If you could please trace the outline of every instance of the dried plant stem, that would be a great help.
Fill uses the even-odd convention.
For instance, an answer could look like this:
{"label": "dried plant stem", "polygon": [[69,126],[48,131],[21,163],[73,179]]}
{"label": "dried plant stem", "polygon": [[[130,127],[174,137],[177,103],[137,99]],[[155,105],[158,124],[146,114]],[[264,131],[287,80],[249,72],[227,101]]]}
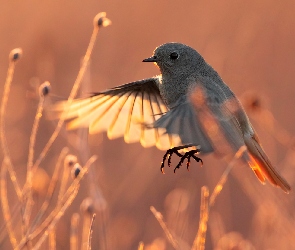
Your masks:
{"label": "dried plant stem", "polygon": [[193,244],[192,249],[193,250],[204,250],[205,248],[205,244],[207,228],[207,224],[209,216],[209,191],[207,186],[203,186],[201,190],[201,197],[200,216],[199,227],[198,232]]}
{"label": "dried plant stem", "polygon": [[[35,163],[31,168],[30,166],[30,175],[32,175],[36,170],[46,155],[53,143],[57,137],[63,125],[70,105],[77,94],[78,90],[80,86],[84,75],[86,71],[93,48],[96,40],[99,29],[97,26],[95,26],[85,55],[82,62],[79,72],[72,89],[68,98],[66,107],[62,114],[54,131],[47,143],[43,149]],[[29,183],[27,182],[24,187],[24,190],[27,190],[28,188]]]}
{"label": "dried plant stem", "polygon": [[164,232],[168,240],[175,250],[176,249],[180,249],[179,246],[178,242],[174,238],[169,230],[167,226],[163,220],[163,217],[161,213],[156,210],[152,205],[150,208],[150,209],[152,213],[153,213],[155,217],[158,221]]}
{"label": "dried plant stem", "polygon": [[84,211],[83,218],[83,223],[82,232],[81,249],[84,250],[82,249],[87,250],[88,248],[89,232],[89,228],[91,224],[91,215],[89,213],[85,212]]}
{"label": "dried plant stem", "polygon": [[220,193],[223,188],[225,183],[227,180],[228,175],[233,167],[237,159],[239,159],[246,149],[246,146],[241,146],[234,156],[234,158],[232,159],[223,173],[220,179],[214,189],[209,199],[209,192],[208,187],[204,186],[202,187],[201,192],[201,196],[200,217],[198,233],[197,234],[192,247],[192,250],[204,250],[205,248],[206,233],[207,229],[207,224],[209,216],[210,209],[214,204],[217,197]]}
{"label": "dried plant stem", "polygon": [[[10,207],[10,212],[11,216],[10,220],[11,224],[15,223],[17,216],[18,214],[19,216],[19,212],[21,205],[18,201],[16,204],[15,203],[12,209]],[[6,237],[7,239],[7,230],[4,230],[5,226],[6,228],[6,223],[5,221],[1,224],[0,229],[0,242],[3,242]],[[1,198],[1,194],[0,192],[0,196]],[[1,181],[0,184],[1,186]],[[7,169],[6,170],[7,172]]]}
{"label": "dried plant stem", "polygon": [[56,184],[59,178],[59,174],[62,164],[61,164],[63,160],[67,154],[69,150],[66,146],[65,148],[63,148],[59,156],[53,173],[47,192],[45,199],[37,215],[32,223],[30,232],[31,231],[34,231],[35,227],[39,224],[39,222],[46,211],[48,207],[54,191],[56,186]]}
{"label": "dried plant stem", "polygon": [[19,200],[22,200],[22,193],[16,175],[11,159],[9,151],[5,134],[5,125],[4,121],[6,114],[6,109],[9,95],[10,91],[10,88],[13,77],[15,66],[15,61],[10,61],[10,62],[6,79],[4,86],[4,90],[1,104],[0,121],[0,129],[1,145],[4,156],[4,160],[6,165],[7,163],[7,168],[12,182],[17,195]]}
{"label": "dried plant stem", "polygon": [[1,187],[1,202],[3,215],[5,223],[9,237],[11,243],[13,247],[13,249],[19,249],[17,246],[17,242],[11,222],[11,216],[8,202],[7,195],[7,183],[6,179],[7,171],[7,162],[5,162],[5,158],[2,164],[1,175],[0,181],[1,181],[0,189]]}
{"label": "dried plant stem", "polygon": [[76,185],[80,183],[81,180],[88,171],[90,166],[96,161],[97,157],[98,156],[92,156],[86,163],[84,167],[82,168],[80,173],[79,174],[69,187],[64,195],[62,200],[64,201],[68,197],[70,196],[72,192],[75,188]]}
{"label": "dried plant stem", "polygon": [[237,159],[239,159],[246,149],[246,146],[241,146],[237,152],[235,154],[233,159],[232,159],[223,173],[220,179],[214,189],[210,197],[209,204],[209,209],[214,205],[216,198],[219,194],[223,188],[224,185],[227,180],[228,175],[233,167]]}
{"label": "dried plant stem", "polygon": [[75,198],[78,192],[79,188],[79,184],[78,184],[72,193],[64,204],[55,215],[55,216],[49,225],[47,226],[45,231],[41,237],[35,245],[32,250],[36,250],[40,249],[41,246],[48,236],[49,232],[54,228],[60,219],[64,214],[66,210],[71,204]]}
{"label": "dried plant stem", "polygon": [[48,235],[49,245],[49,250],[56,250],[56,231],[54,227],[53,229],[49,231],[49,237]]}
{"label": "dried plant stem", "polygon": [[139,242],[138,250],[143,250],[144,248],[144,243],[143,242]]}
{"label": "dried plant stem", "polygon": [[56,207],[53,211],[52,211],[41,225],[34,231],[30,234],[25,236],[21,241],[18,247],[22,249],[27,242],[33,240],[39,235],[43,232],[43,234],[35,245],[33,249],[38,249],[47,237],[49,233],[50,230],[55,226],[58,221],[63,215],[66,209],[70,206],[72,202],[75,198],[78,192],[80,185],[78,184],[80,183],[76,184],[74,189],[71,194],[65,201],[62,206],[57,209]]}
{"label": "dried plant stem", "polygon": [[70,170],[68,165],[64,162],[63,167],[63,171],[62,176],[60,182],[60,188],[58,194],[58,199],[57,204],[60,205],[62,200],[62,198],[66,190],[66,187],[68,182]]}
{"label": "dried plant stem", "polygon": [[42,116],[43,109],[44,105],[44,97],[42,94],[39,99],[38,107],[37,110],[34,121],[29,144],[29,150],[27,166],[27,170],[26,189],[23,194],[26,199],[26,203],[23,216],[24,225],[24,231],[27,232],[31,215],[32,208],[33,204],[32,191],[32,181],[33,173],[32,171],[34,154],[34,150],[36,139],[37,132],[40,120]]}
{"label": "dried plant stem", "polygon": [[71,219],[71,226],[70,243],[70,250],[78,250],[78,224],[79,226],[80,215],[78,213],[74,213]]}
{"label": "dried plant stem", "polygon": [[[96,160],[97,156],[92,156],[87,162],[77,177],[72,183],[63,196],[61,206],[56,206],[54,210],[50,213],[40,226],[37,228],[31,233],[26,235],[21,241],[18,248],[22,248],[27,242],[32,240],[34,239],[46,229],[46,231],[50,230],[50,224],[51,226],[54,220],[56,225],[56,222],[57,224],[56,218],[60,218],[63,214],[63,212],[61,215],[61,211],[65,211],[71,203],[76,196],[77,193],[79,188],[80,182],[81,180],[88,171],[88,170],[92,163]],[[75,194],[74,196],[72,195]]]}
{"label": "dried plant stem", "polygon": [[95,212],[92,216],[92,218],[90,224],[88,236],[88,245],[87,250],[91,250],[91,242],[92,238],[93,228],[94,221],[96,217],[96,216]]}
{"label": "dried plant stem", "polygon": [[63,125],[70,106],[77,93],[80,86],[87,67],[90,59],[91,54],[93,50],[97,36],[99,32],[99,28],[95,25],[92,33],[90,41],[84,57],[80,69],[69,96],[67,101],[65,110],[64,110],[52,135],[42,151],[34,165],[33,168],[37,168],[41,162],[44,158],[51,146],[57,137]]}

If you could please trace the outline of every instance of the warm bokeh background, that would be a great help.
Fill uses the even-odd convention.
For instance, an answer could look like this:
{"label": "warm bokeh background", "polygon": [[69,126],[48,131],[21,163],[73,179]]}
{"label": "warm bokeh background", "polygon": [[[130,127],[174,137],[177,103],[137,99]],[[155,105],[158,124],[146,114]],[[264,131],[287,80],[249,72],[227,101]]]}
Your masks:
{"label": "warm bokeh background", "polygon": [[[49,0],[39,1],[1,1],[0,12],[0,66],[1,94],[6,75],[9,51],[17,46],[23,49],[23,57],[17,66],[8,108],[6,122],[8,142],[19,178],[25,174],[29,137],[37,104],[35,85],[48,79],[52,86],[52,102],[67,97],[75,79],[92,31],[92,19],[99,11],[106,11],[113,24],[100,33],[82,91],[83,94],[158,74],[158,70],[150,64],[141,64],[142,59],[151,56],[153,49],[163,43],[173,41],[185,43],[197,49],[220,74],[238,96],[242,97],[247,91],[262,99],[263,105],[272,112],[279,125],[274,125],[274,133],[269,133],[272,123],[264,117],[259,125],[255,120],[263,117],[262,113],[252,114],[253,123],[267,152],[280,171],[293,187],[295,182],[294,167],[294,152],[291,145],[284,145],[274,138],[285,130],[294,136],[295,106],[295,4],[293,0],[279,1],[271,0],[253,1],[232,0],[224,1],[217,0],[207,1],[178,0],[170,1],[148,0],[54,1]],[[125,144],[121,138],[110,142],[105,134],[92,136],[89,140],[90,148],[79,145],[74,133],[63,132],[41,166],[50,175],[62,146],[69,146],[83,164],[90,154],[98,154],[99,160],[85,179],[77,199],[58,224],[57,249],[69,249],[70,216],[75,212],[79,212],[79,205],[84,198],[90,196],[94,199],[98,216],[94,226],[93,249],[137,249],[139,241],[143,241],[148,249],[172,249],[158,223],[148,208],[152,205],[163,213],[164,219],[176,238],[182,241],[182,249],[190,249],[198,227],[201,186],[207,185],[211,192],[227,165],[211,155],[203,157],[204,167],[194,162],[189,173],[183,167],[174,175],[172,169],[166,169],[166,174],[162,175],[159,170],[163,153],[155,148],[144,149],[138,144]],[[225,243],[237,241],[239,245],[236,249],[295,249],[294,210],[294,192],[288,195],[269,185],[261,186],[248,166],[236,166],[210,213],[206,249],[232,249]],[[40,153],[54,127],[54,122],[44,119],[41,123],[37,140],[36,155]],[[0,249],[10,249],[9,240],[5,236],[0,243]],[[11,203],[16,202],[11,192]],[[0,227],[4,220],[0,216]]]}

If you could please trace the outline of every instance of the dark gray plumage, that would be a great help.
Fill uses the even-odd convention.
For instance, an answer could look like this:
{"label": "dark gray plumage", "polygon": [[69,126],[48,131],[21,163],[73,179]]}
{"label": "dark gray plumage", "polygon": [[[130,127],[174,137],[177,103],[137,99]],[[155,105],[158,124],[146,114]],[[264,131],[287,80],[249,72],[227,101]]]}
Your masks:
{"label": "dark gray plumage", "polygon": [[[67,126],[70,130],[79,127],[89,127],[90,134],[105,130],[108,132],[109,138],[115,138],[123,135],[126,142],[140,141],[142,145],[146,147],[154,145],[161,149],[165,149],[186,144],[192,144],[200,147],[201,153],[207,153],[214,152],[222,156],[232,156],[242,146],[246,146],[247,150],[242,157],[250,166],[262,183],[267,179],[273,184],[282,188],[285,192],[289,192],[290,186],[275,170],[259,143],[258,138],[242,106],[231,90],[223,81],[218,74],[204,59],[197,51],[186,45],[178,43],[167,43],[156,48],[152,57],[142,60],[146,62],[154,62],[159,68],[161,72],[159,76],[130,83],[97,93],[87,99],[76,99],[68,109],[67,117],[69,121]],[[55,105],[56,110],[62,112],[65,108],[63,103]]]}

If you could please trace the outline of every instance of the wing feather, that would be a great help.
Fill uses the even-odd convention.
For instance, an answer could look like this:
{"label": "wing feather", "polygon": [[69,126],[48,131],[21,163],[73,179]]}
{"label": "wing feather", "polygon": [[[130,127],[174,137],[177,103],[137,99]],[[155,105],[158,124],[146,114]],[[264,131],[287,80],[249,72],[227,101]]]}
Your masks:
{"label": "wing feather", "polygon": [[168,135],[163,128],[153,128],[152,124],[165,113],[169,110],[161,97],[158,87],[159,81],[158,77],[151,78],[129,83],[101,92],[95,93],[91,97],[74,100],[72,104],[68,107],[66,102],[57,103],[53,108],[51,114],[56,114],[59,118],[66,109],[67,111],[66,115],[67,129],[76,129],[80,127],[89,127],[89,133],[97,133],[103,131],[107,131],[108,138],[113,139],[123,136],[126,142],[130,143],[139,141],[144,147],[149,147],[154,145],[161,149],[168,149],[173,145],[181,145],[180,139],[175,135]]}

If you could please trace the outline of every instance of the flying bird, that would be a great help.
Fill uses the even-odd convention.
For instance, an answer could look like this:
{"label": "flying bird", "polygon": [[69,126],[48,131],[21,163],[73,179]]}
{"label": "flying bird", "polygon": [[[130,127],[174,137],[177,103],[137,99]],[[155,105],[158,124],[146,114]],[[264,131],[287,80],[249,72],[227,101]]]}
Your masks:
{"label": "flying bird", "polygon": [[242,156],[242,160],[249,164],[259,180],[264,184],[266,179],[275,186],[279,187],[284,191],[288,193],[291,189],[289,185],[273,166],[263,149],[256,133],[239,100],[218,74],[195,49],[180,43],[165,43],[154,50],[153,56],[143,60],[143,62],[152,62],[157,65],[161,73],[157,76],[121,85],[102,92],[95,93],[89,97],[74,100],[68,108],[65,101],[55,105],[55,111],[62,112],[66,109],[67,129],[75,129],[81,127],[88,127],[91,134],[107,130],[107,135],[111,139],[123,136],[127,143],[139,141],[145,147],[155,146],[160,149],[181,148],[196,146],[202,155],[213,152],[220,156],[233,156],[242,146],[246,148]]}

